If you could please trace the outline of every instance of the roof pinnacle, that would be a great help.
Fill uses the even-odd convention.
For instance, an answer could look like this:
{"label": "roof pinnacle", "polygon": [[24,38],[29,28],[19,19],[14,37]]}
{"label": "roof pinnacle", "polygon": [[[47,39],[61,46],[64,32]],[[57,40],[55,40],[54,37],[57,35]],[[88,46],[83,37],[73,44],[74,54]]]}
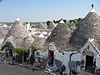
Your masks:
{"label": "roof pinnacle", "polygon": [[91,5],[92,8],[90,12],[95,12],[94,8],[94,4]]}
{"label": "roof pinnacle", "polygon": [[91,5],[92,9],[94,8],[94,4]]}
{"label": "roof pinnacle", "polygon": [[18,18],[17,16],[16,21],[20,21],[19,16]]}

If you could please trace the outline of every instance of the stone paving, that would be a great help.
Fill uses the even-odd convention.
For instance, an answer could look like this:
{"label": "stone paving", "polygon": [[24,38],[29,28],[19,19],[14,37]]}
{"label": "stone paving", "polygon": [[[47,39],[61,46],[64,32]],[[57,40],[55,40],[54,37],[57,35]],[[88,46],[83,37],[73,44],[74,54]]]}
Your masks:
{"label": "stone paving", "polygon": [[[49,75],[47,71],[32,71],[32,69],[26,68],[22,66],[18,65],[14,65],[8,64],[6,63],[1,61],[1,57],[0,59],[0,75]],[[89,73],[85,71],[83,71],[79,74],[77,75],[100,75],[100,73],[98,74],[94,73],[96,74]],[[56,74],[51,74],[54,75]]]}
{"label": "stone paving", "polygon": [[43,71],[33,71],[28,69],[24,67],[21,67],[17,65],[12,65],[4,64],[0,64],[0,75],[48,75],[48,73],[46,73]]}
{"label": "stone paving", "polygon": [[79,74],[80,75],[100,75],[100,72],[99,74],[95,73],[94,74],[87,72],[84,71]]}

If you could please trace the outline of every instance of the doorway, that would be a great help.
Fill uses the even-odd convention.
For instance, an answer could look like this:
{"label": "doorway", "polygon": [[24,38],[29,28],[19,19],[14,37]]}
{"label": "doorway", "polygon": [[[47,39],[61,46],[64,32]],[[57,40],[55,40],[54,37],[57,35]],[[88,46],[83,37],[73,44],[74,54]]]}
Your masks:
{"label": "doorway", "polygon": [[48,62],[49,66],[53,66],[54,60],[54,51],[50,50],[49,51],[48,55],[49,61]]}
{"label": "doorway", "polygon": [[86,55],[86,64],[85,69],[88,71],[92,71],[93,69],[93,58],[95,57],[92,56]]}

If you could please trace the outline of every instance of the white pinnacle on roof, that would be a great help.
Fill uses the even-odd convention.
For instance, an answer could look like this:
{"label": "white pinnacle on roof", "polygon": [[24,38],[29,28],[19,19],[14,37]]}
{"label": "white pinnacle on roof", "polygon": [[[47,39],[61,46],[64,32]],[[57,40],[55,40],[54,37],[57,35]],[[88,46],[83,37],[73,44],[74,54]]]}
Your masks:
{"label": "white pinnacle on roof", "polygon": [[37,37],[44,38],[44,35],[42,33]]}
{"label": "white pinnacle on roof", "polygon": [[19,16],[18,18],[17,16],[16,21],[20,21]]}
{"label": "white pinnacle on roof", "polygon": [[62,21],[61,19],[60,23],[64,23],[63,19]]}
{"label": "white pinnacle on roof", "polygon": [[18,17],[14,24],[11,28],[8,34],[6,35],[8,36],[21,37],[26,37],[28,34],[28,32],[25,26],[21,23],[19,18]]}
{"label": "white pinnacle on roof", "polygon": [[93,3],[91,6],[92,8],[90,12],[95,12]]}
{"label": "white pinnacle on roof", "polygon": [[31,27],[29,21],[26,25],[26,29],[29,30],[31,30]]}
{"label": "white pinnacle on roof", "polygon": [[93,38],[89,38],[88,41],[91,42],[95,39]]}

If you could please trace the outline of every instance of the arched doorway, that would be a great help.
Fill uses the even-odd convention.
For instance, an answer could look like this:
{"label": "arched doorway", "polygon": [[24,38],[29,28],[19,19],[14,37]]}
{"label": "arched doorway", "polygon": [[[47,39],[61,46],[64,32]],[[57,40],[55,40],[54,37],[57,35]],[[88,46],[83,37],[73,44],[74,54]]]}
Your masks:
{"label": "arched doorway", "polygon": [[94,53],[88,50],[84,52],[86,53],[85,57],[86,55],[86,59],[85,70],[92,72],[94,69]]}
{"label": "arched doorway", "polygon": [[54,51],[50,50],[49,49],[48,58],[49,59],[48,64],[49,66],[53,66],[54,60]]}
{"label": "arched doorway", "polygon": [[93,60],[94,56],[92,56],[86,55],[86,64],[85,69],[91,71],[93,70]]}

